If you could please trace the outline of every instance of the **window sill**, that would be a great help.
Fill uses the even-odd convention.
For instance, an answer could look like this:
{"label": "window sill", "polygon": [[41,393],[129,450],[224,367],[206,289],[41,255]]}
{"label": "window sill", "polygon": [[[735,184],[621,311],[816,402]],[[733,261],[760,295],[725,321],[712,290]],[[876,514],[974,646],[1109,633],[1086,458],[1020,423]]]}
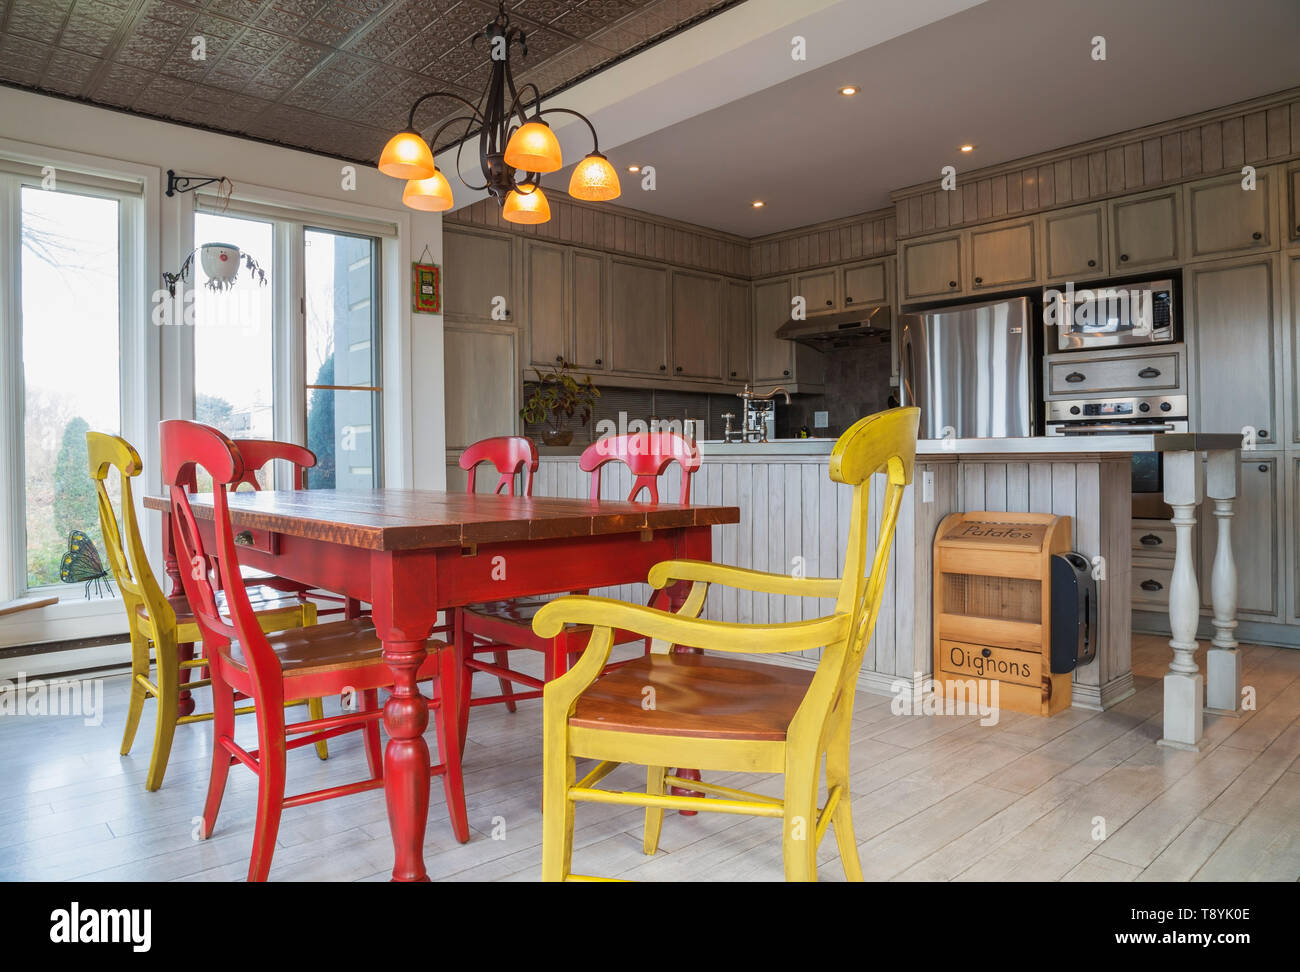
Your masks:
{"label": "window sill", "polygon": [[38,589],[27,592],[34,595],[57,595],[62,598],[57,604],[18,613],[0,618],[0,648],[40,644],[55,641],[100,637],[119,633],[126,637],[126,621],[124,604],[120,596],[85,599],[79,590],[63,587]]}

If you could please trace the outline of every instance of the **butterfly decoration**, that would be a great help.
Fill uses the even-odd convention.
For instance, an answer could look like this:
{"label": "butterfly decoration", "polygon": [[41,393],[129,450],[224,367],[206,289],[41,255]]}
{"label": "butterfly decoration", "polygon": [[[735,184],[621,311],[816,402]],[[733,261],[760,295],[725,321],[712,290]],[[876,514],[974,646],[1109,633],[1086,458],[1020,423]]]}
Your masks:
{"label": "butterfly decoration", "polygon": [[109,596],[113,594],[112,586],[93,541],[82,531],[72,530],[68,538],[68,549],[60,561],[60,579],[65,583],[85,583],[85,598],[90,599],[90,589],[93,582],[97,596],[102,596],[101,580],[108,588]]}

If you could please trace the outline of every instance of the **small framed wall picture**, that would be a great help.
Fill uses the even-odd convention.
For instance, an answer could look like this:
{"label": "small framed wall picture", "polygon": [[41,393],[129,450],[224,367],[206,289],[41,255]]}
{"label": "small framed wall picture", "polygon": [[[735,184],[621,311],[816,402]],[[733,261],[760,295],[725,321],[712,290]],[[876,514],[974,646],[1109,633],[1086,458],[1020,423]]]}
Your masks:
{"label": "small framed wall picture", "polygon": [[441,283],[439,266],[431,262],[413,262],[412,267],[412,308],[414,312],[434,314],[441,312]]}

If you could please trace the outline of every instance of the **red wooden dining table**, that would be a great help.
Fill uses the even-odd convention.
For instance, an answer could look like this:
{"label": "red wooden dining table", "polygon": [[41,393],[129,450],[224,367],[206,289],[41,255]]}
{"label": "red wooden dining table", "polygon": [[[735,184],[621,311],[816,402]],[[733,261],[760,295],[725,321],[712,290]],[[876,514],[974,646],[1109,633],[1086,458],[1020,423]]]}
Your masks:
{"label": "red wooden dining table", "polygon": [[[395,683],[383,711],[389,740],[384,756],[386,800],[395,854],[394,881],[428,880],[423,854],[430,788],[430,755],[424,737],[429,711],[416,683],[416,673],[441,610],[479,602],[645,581],[650,566],[667,559],[711,559],[711,526],[739,522],[739,508],[662,503],[655,506],[616,501],[455,493],[426,490],[378,489],[239,492],[230,496],[231,521],[241,536],[240,563],[370,604],[373,620]],[[197,493],[191,502],[207,550],[214,549],[210,496]],[[174,593],[181,593],[171,538],[171,520],[166,516],[164,551]],[[165,497],[145,497],[145,507],[168,512],[171,504]],[[457,706],[456,686],[443,686],[443,704]],[[670,591],[674,610],[684,601],[685,591]]]}

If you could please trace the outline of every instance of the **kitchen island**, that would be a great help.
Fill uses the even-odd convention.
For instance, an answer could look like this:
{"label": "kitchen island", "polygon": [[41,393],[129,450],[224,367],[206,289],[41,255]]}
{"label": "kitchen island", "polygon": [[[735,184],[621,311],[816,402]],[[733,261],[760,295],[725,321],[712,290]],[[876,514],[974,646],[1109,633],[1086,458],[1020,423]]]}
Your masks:
{"label": "kitchen island", "polygon": [[[1099,569],[1099,633],[1096,659],[1074,671],[1073,705],[1106,709],[1133,693],[1131,630],[1131,454],[1148,451],[1165,452],[1165,499],[1173,509],[1177,543],[1170,598],[1173,657],[1165,684],[1165,744],[1195,749],[1201,739],[1203,678],[1194,659],[1200,597],[1191,552],[1195,510],[1206,492],[1214,501],[1219,540],[1213,574],[1214,636],[1209,657],[1209,706],[1216,711],[1236,711],[1240,696],[1240,661],[1235,648],[1236,580],[1230,537],[1232,505],[1237,493],[1239,435],[1162,434],[1074,437],[924,440],[919,443],[914,483],[903,499],[882,611],[858,681],[864,689],[888,695],[907,690],[919,695],[932,673],[932,541],[939,522],[949,513],[970,510],[1051,513],[1071,517],[1072,546]],[[740,506],[740,524],[714,528],[714,558],[720,562],[762,570],[829,576],[839,574],[847,535],[849,491],[828,479],[831,439],[737,444],[701,441],[702,467],[693,482],[693,497],[700,502]],[[709,599],[706,617],[748,623],[798,620],[828,614],[832,603],[722,589]],[[577,468],[578,447],[544,451],[534,491],[539,495],[584,496],[588,478]],[[632,479],[623,468],[603,481],[601,492],[611,498],[626,498]],[[629,585],[603,593],[644,603],[650,592],[644,585]],[[817,652],[787,657],[789,664],[815,667]],[[677,495],[679,472],[672,466],[664,496]],[[873,491],[873,504],[879,501],[884,489]]]}

